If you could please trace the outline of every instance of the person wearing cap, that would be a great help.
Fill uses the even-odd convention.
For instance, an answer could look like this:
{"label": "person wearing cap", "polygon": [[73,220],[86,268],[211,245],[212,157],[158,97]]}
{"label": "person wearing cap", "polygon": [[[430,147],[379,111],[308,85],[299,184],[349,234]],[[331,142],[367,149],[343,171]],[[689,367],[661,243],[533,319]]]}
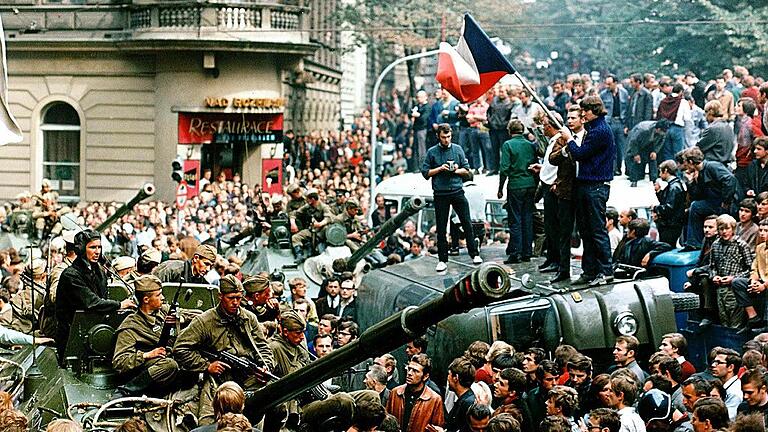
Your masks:
{"label": "person wearing cap", "polygon": [[[269,341],[269,346],[274,354],[275,362],[274,375],[282,377],[307,365],[311,362],[305,338],[306,321],[297,311],[290,309],[281,311],[279,332]],[[297,400],[290,400],[285,405],[289,416],[301,413]],[[274,416],[266,415],[264,431],[273,430],[268,424],[272,425],[275,420]]]}
{"label": "person wearing cap", "polygon": [[349,195],[348,191],[345,188],[341,187],[334,190],[335,196],[335,202],[330,206],[332,211],[335,215],[339,215],[343,214],[346,209],[346,202],[348,201]]}
{"label": "person wearing cap", "polygon": [[179,334],[173,349],[174,356],[183,370],[198,373],[205,373],[205,379],[201,388],[198,418],[201,425],[213,423],[214,419],[212,404],[214,391],[219,383],[229,380],[234,380],[247,389],[255,388],[258,384],[257,377],[252,377],[242,380],[230,371],[231,365],[205,357],[197,348],[201,347],[218,352],[226,351],[237,356],[248,358],[268,370],[272,370],[275,364],[273,353],[267,343],[264,330],[255,314],[241,307],[244,294],[243,284],[233,275],[226,275],[220,279],[219,290],[219,303],[217,307],[206,311],[191,320],[190,324]]}
{"label": "person wearing cap", "polygon": [[114,269],[121,278],[125,278],[136,269],[136,260],[129,256],[119,256],[112,261],[112,265]]}
{"label": "person wearing cap", "polygon": [[256,314],[259,322],[263,323],[267,321],[276,321],[280,313],[279,306],[279,302],[272,294],[272,290],[270,286],[270,280],[266,273],[261,273],[256,275],[246,277],[243,283],[244,289],[246,294],[245,299],[247,300],[246,309]]}
{"label": "person wearing cap", "polygon": [[124,377],[130,377],[129,381],[118,389],[128,394],[137,394],[151,387],[167,386],[173,382],[177,375],[179,367],[176,361],[170,357],[170,348],[159,344],[161,335],[166,325],[175,325],[175,320],[166,321],[170,307],[165,301],[162,291],[162,282],[156,276],[145,275],[137,278],[134,283],[136,299],[139,305],[138,310],[127,317],[118,328],[116,334],[116,341],[112,364],[115,370]]}
{"label": "person wearing cap", "polygon": [[[13,311],[12,318],[9,328],[27,334],[31,334],[38,320],[40,310],[44,302],[46,279],[46,262],[42,259],[36,258],[24,268],[25,277],[22,278],[21,289],[11,297],[10,302]],[[31,299],[33,295],[32,290],[34,290],[34,305]]]}
{"label": "person wearing cap", "polygon": [[649,180],[653,182],[658,176],[658,156],[663,147],[666,134],[670,124],[666,119],[662,119],[655,121],[649,120],[640,122],[633,127],[629,133],[627,140],[627,160],[628,174],[631,187],[636,187],[638,182],[644,178],[646,165],[648,166]]}
{"label": "person wearing cap", "polygon": [[331,221],[334,215],[331,211],[330,207],[322,202],[316,189],[311,189],[307,191],[305,204],[293,213],[289,213],[290,219],[290,227],[292,235],[291,241],[297,262],[303,262],[304,258],[303,244],[312,239],[314,233],[319,239],[323,239],[323,230]]}
{"label": "person wearing cap", "polygon": [[207,244],[200,244],[195,250],[191,260],[169,260],[161,263],[151,272],[163,282],[173,282],[178,283],[183,280],[188,283],[209,284],[205,278],[206,274],[211,270],[216,261],[217,253],[215,246]]}
{"label": "person wearing cap", "polygon": [[107,286],[106,276],[99,265],[102,259],[101,234],[94,230],[89,229],[76,234],[75,239],[77,257],[72,265],[62,272],[57,289],[60,295],[56,296],[55,308],[57,324],[56,339],[60,362],[63,358],[71,324],[76,311],[84,311],[98,313],[109,313],[136,306],[132,300],[126,299],[120,302],[106,298]]}
{"label": "person wearing cap", "polygon": [[305,198],[302,194],[301,187],[297,184],[293,183],[287,187],[286,191],[290,198],[286,207],[286,212],[290,215],[297,210],[306,204]]}
{"label": "person wearing cap", "polygon": [[128,277],[134,280],[140,276],[151,274],[156,267],[162,262],[162,253],[158,250],[152,247],[149,247],[138,257],[135,272]]}
{"label": "person wearing cap", "polygon": [[42,333],[48,336],[55,336],[57,323],[55,317],[55,309],[56,295],[61,275],[65,269],[72,265],[77,256],[76,250],[74,242],[76,231],[72,230],[64,230],[60,237],[64,243],[64,256],[61,262],[56,264],[50,271],[48,292],[44,300],[43,311],[40,322],[40,329]]}
{"label": "person wearing cap", "polygon": [[46,238],[50,234],[56,235],[61,232],[62,226],[59,220],[59,214],[56,208],[56,197],[53,193],[49,192],[38,195],[35,195],[33,200],[36,204],[33,210],[32,217],[35,224],[36,234],[38,239]]}
{"label": "person wearing cap", "polygon": [[345,227],[347,234],[347,239],[345,243],[353,252],[359,249],[364,240],[363,235],[368,229],[364,222],[359,219],[360,209],[359,202],[353,198],[349,198],[344,205],[344,210],[332,218],[332,223],[337,223],[341,224]]}

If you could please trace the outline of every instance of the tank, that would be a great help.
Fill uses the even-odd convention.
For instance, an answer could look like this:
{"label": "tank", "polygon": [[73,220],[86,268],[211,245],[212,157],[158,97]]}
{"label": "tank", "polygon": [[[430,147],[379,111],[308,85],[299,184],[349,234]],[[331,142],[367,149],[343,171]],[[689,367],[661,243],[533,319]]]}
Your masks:
{"label": "tank", "polygon": [[155,186],[151,183],[145,183],[134,197],[117,209],[113,215],[109,217],[96,228],[96,231],[102,232],[111,226],[116,221],[126,214],[132,211],[133,207],[141,201],[151,196],[155,193]]}
{"label": "tank", "polygon": [[502,265],[490,263],[483,265],[455,281],[448,289],[423,304],[410,306],[398,311],[372,326],[362,333],[358,339],[297,371],[270,383],[249,396],[246,403],[246,412],[250,415],[257,416],[269,408],[294,398],[308,389],[328,379],[339,375],[347,369],[373,356],[385,353],[401,346],[413,337],[423,334],[430,327],[449,317],[466,312],[474,308],[482,307],[501,299],[512,291],[513,283],[509,276],[512,270]]}
{"label": "tank", "polygon": [[261,272],[282,272],[287,280],[297,277],[301,277],[308,281],[308,296],[313,298],[318,297],[323,279],[334,272],[354,271],[358,280],[370,268],[364,260],[382,241],[391,235],[409,218],[417,214],[425,205],[425,201],[420,197],[413,197],[401,211],[380,227],[378,231],[354,253],[344,243],[346,233],[343,227],[331,225],[326,228],[327,247],[321,254],[309,258],[300,264],[296,263],[290,245],[290,233],[288,219],[272,220],[272,232],[268,242],[264,237],[256,238],[222,251],[223,255],[237,254],[244,261],[241,268],[243,273],[250,274]]}

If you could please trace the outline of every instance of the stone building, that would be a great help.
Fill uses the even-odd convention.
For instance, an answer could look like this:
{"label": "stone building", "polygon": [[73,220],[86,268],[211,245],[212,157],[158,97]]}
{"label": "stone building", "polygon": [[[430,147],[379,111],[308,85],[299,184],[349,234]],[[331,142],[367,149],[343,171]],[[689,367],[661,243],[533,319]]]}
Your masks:
{"label": "stone building", "polygon": [[0,177],[0,199],[11,199],[21,191],[38,189],[43,178],[49,178],[64,200],[127,200],[147,181],[156,183],[159,199],[169,200],[174,196],[176,184],[171,179],[171,161],[180,157],[192,194],[202,169],[210,168],[214,175],[241,173],[245,183],[279,186],[282,133],[286,129],[305,130],[338,125],[338,57],[334,52],[334,38],[318,43],[314,29],[333,6],[333,0],[311,0],[311,5],[289,0],[252,4],[225,0],[217,2],[127,0],[68,2],[42,2],[38,0],[15,0],[0,7],[7,44],[10,106],[24,133],[23,143],[0,147],[0,161],[7,175]]}

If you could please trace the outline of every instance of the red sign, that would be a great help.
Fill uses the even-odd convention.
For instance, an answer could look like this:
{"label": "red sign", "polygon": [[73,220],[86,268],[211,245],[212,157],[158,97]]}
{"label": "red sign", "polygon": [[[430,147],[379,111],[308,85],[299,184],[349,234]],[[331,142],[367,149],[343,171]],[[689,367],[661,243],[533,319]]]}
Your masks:
{"label": "red sign", "polygon": [[187,201],[187,196],[188,192],[186,183],[183,181],[178,184],[176,194],[176,205],[178,209],[183,209]]}
{"label": "red sign", "polygon": [[178,122],[178,144],[201,144],[212,143],[215,138],[217,142],[242,142],[254,144],[279,142],[282,140],[283,114],[224,113],[179,113]]}
{"label": "red sign", "polygon": [[199,187],[200,171],[200,160],[183,160],[183,179],[187,185],[187,198],[192,198],[196,196],[200,193]]}
{"label": "red sign", "polygon": [[276,193],[278,194],[282,194],[282,184],[283,178],[282,159],[262,159],[262,180],[261,185],[264,192],[272,194]]}

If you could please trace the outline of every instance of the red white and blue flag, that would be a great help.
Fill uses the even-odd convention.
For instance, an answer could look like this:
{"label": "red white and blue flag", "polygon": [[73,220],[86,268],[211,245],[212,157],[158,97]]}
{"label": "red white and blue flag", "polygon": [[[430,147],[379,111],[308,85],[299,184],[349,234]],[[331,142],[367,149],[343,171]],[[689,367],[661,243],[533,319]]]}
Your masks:
{"label": "red white and blue flag", "polygon": [[445,42],[440,43],[438,66],[436,78],[442,87],[463,103],[476,100],[497,83],[505,75],[514,73],[515,69],[499,51],[486,34],[469,14],[465,14],[461,37],[455,47]]}

